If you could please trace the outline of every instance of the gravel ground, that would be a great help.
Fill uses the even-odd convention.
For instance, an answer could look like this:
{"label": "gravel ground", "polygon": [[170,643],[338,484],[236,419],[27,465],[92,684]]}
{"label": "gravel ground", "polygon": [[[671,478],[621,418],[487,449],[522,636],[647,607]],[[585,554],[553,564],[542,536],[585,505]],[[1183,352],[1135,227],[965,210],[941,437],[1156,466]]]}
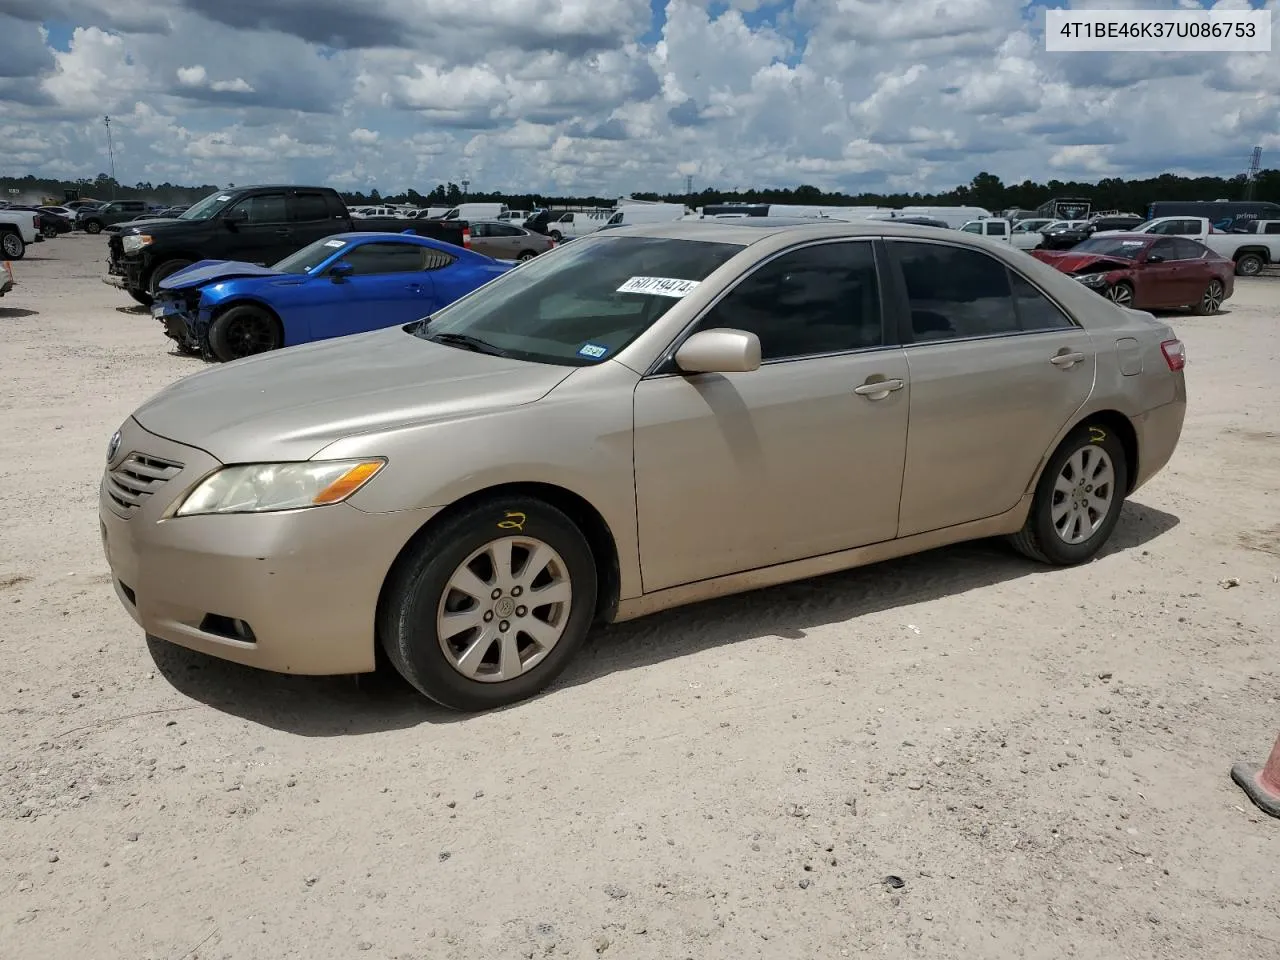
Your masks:
{"label": "gravel ground", "polygon": [[1233,761],[1263,761],[1280,729],[1280,517],[1280,280],[1243,280],[1220,316],[1172,318],[1189,348],[1190,409],[1182,443],[1170,466],[1128,504],[1106,554],[1080,569],[1046,570],[985,542],[663,614],[601,632],[548,696],[493,714],[463,718],[429,706],[396,683],[272,676],[146,642],[112,594],[97,535],[96,494],[106,438],[142,399],[204,364],[172,354],[155,321],[101,280],[106,241],[75,234],[36,246],[15,267],[20,285],[0,302],[0,475],[6,515],[0,527],[0,717],[0,953],[3,957],[185,960],[373,957],[436,960],[548,956],[739,960],[900,954],[948,959],[1280,957],[1280,822],[1259,813],[1227,777]]}

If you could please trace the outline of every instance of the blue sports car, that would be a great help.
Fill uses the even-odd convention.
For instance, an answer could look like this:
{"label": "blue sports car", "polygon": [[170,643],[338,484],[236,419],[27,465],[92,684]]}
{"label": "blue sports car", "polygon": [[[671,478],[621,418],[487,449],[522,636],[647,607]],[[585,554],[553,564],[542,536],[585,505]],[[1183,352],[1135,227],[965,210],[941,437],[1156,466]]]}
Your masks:
{"label": "blue sports car", "polygon": [[408,233],[355,232],[334,235],[317,241],[269,267],[234,261],[200,261],[162,280],[151,311],[183,352],[226,361],[305,342],[343,336],[411,322],[439,310],[515,266],[448,243]]}

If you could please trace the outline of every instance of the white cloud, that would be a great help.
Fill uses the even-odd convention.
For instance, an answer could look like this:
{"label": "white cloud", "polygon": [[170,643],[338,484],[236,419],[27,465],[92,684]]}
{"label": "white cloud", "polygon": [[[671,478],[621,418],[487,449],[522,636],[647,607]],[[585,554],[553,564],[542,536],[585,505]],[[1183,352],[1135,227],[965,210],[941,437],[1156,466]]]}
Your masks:
{"label": "white cloud", "polygon": [[[1243,168],[1253,144],[1279,150],[1280,59],[1272,55],[1128,54],[1046,54],[1039,8],[1014,0],[794,0],[790,9],[763,0],[733,0],[722,8],[693,0],[666,0],[663,29],[650,44],[649,0],[366,0],[37,0],[6,0],[0,20],[0,125],[12,139],[10,162],[36,173],[94,175],[107,165],[101,117],[110,113],[120,179],[211,183],[272,177],[394,190],[471,177],[473,188],[624,192],[676,189],[690,173],[699,187],[810,183],[853,190],[948,188],[985,169],[1010,180],[1150,174],[1165,170],[1232,174]],[[53,49],[37,24],[50,17],[75,26],[68,50]],[[1193,5],[1190,0],[1097,0],[1102,7]]]}

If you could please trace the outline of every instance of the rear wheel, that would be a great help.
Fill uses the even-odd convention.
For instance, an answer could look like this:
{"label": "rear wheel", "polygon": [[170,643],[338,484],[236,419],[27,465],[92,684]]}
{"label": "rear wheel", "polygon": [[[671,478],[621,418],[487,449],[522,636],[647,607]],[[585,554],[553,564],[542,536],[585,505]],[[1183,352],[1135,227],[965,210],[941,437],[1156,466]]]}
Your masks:
{"label": "rear wheel", "polygon": [[41,227],[41,235],[46,239],[55,239],[58,235],[58,231],[55,225],[45,225]]}
{"label": "rear wheel", "polygon": [[560,231],[556,230],[551,230],[549,234],[550,238],[557,243],[561,243],[563,236]]}
{"label": "rear wheel", "polygon": [[465,711],[485,710],[523,700],[543,690],[563,670],[589,631],[595,610],[597,581],[592,552],[583,534],[567,516],[547,503],[528,497],[499,497],[478,503],[446,520],[397,565],[388,579],[378,617],[378,639],[389,660],[412,686],[444,706]]}
{"label": "rear wheel", "polygon": [[522,262],[524,262],[533,259],[537,254],[533,251],[527,250],[520,253],[517,259]]}
{"label": "rear wheel", "polygon": [[1023,528],[1010,539],[1014,547],[1029,558],[1056,565],[1074,565],[1091,559],[1105,544],[1118,520],[1128,486],[1128,463],[1123,445],[1110,428],[1104,424],[1086,422],[1072,431],[1050,458],[1038,483],[1031,508]]}
{"label": "rear wheel", "polygon": [[5,259],[14,260],[22,259],[25,253],[26,245],[19,233],[10,231],[0,235],[0,251]]}
{"label": "rear wheel", "polygon": [[1224,299],[1225,289],[1221,281],[1214,279],[1209,283],[1201,300],[1194,308],[1195,314],[1204,316],[1216,314],[1220,308]]}
{"label": "rear wheel", "polygon": [[1253,253],[1248,253],[1239,257],[1236,261],[1236,271],[1237,275],[1246,276],[1255,276],[1260,273],[1264,264],[1261,256]]}
{"label": "rear wheel", "polygon": [[280,348],[282,339],[278,323],[275,317],[263,308],[251,305],[233,306],[216,317],[210,326],[208,335],[210,348],[215,357],[223,363]]}
{"label": "rear wheel", "polygon": [[1124,307],[1132,307],[1134,292],[1132,287],[1127,283],[1122,281],[1113,285],[1105,291],[1105,296],[1118,305]]}
{"label": "rear wheel", "polygon": [[90,220],[85,223],[84,229],[87,233],[97,235],[103,230],[103,225],[99,222]]}

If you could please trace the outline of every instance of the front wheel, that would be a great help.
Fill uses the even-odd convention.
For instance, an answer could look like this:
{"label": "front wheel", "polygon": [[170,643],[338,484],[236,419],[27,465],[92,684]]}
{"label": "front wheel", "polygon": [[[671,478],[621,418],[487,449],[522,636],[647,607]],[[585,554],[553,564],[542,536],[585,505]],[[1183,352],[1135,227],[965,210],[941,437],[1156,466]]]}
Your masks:
{"label": "front wheel", "polygon": [[1127,283],[1123,282],[1119,282],[1109,287],[1105,292],[1105,296],[1113,302],[1122,307],[1132,307],[1134,294],[1133,288]]}
{"label": "front wheel", "polygon": [[1123,445],[1108,425],[1086,422],[1071,432],[1050,458],[1038,483],[1031,508],[1023,528],[1010,539],[1014,547],[1030,558],[1054,565],[1075,565],[1091,559],[1107,541],[1118,519],[1128,487],[1128,463]]}
{"label": "front wheel", "polygon": [[1236,271],[1237,275],[1246,276],[1255,276],[1260,273],[1264,264],[1261,255],[1250,253],[1240,256],[1236,261]]}
{"label": "front wheel", "polygon": [[87,221],[83,230],[92,235],[100,234],[103,229],[103,225],[96,221]]}
{"label": "front wheel", "polygon": [[148,307],[152,305],[153,301],[153,297],[146,291],[131,287],[126,289],[132,299],[141,305]]}
{"label": "front wheel", "polygon": [[13,260],[22,259],[25,253],[26,245],[20,234],[13,232],[5,232],[0,238],[0,250],[6,259]]}
{"label": "front wheel", "polygon": [[451,517],[399,562],[388,579],[378,617],[378,639],[392,664],[410,684],[439,704],[462,711],[481,711],[520,701],[539,693],[561,673],[590,629],[596,605],[597,579],[592,552],[583,534],[565,514],[545,502],[527,497],[500,497],[481,502]]}
{"label": "front wheel", "polygon": [[276,319],[264,309],[251,305],[233,306],[216,317],[209,328],[208,337],[211,351],[218,360],[226,362],[280,348],[282,339]]}
{"label": "front wheel", "polygon": [[153,298],[159,294],[161,281],[191,265],[191,260],[172,260],[161,263],[153,269],[147,283],[148,291]]}

